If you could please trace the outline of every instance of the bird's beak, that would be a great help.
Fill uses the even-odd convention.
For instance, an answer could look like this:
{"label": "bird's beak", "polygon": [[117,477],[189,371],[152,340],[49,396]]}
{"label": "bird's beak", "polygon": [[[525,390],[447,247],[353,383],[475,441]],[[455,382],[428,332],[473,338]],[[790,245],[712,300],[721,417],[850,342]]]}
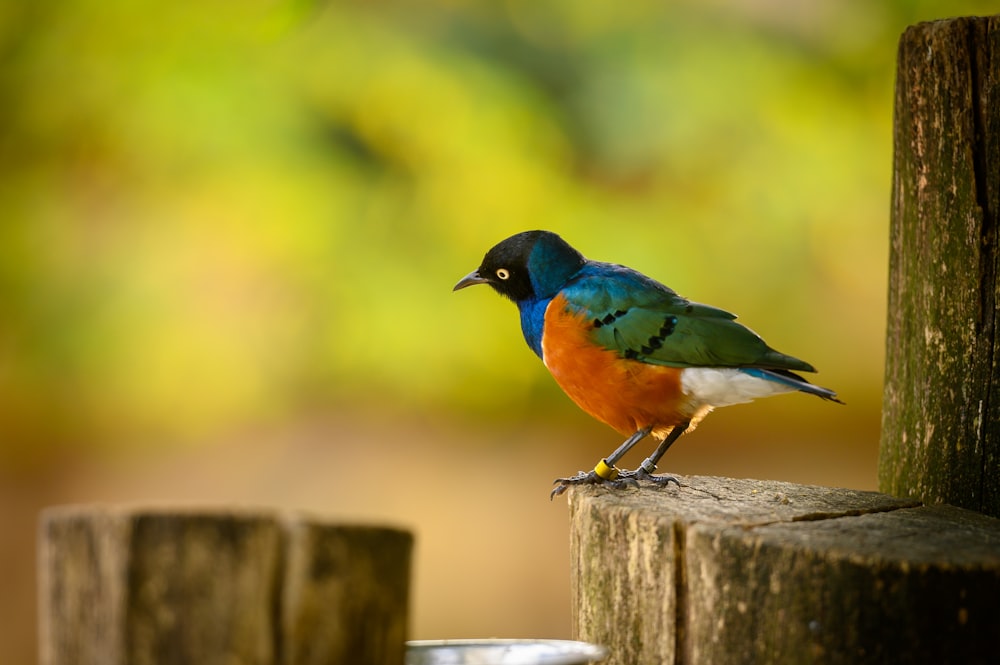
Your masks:
{"label": "bird's beak", "polygon": [[480,276],[478,269],[465,276],[454,286],[453,291],[455,291],[477,284],[487,283],[486,279]]}

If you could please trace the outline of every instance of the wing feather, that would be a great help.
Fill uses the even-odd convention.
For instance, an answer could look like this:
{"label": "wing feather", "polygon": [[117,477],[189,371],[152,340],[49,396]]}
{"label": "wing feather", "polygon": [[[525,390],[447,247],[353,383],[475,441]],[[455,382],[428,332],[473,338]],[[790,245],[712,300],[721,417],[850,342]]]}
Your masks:
{"label": "wing feather", "polygon": [[689,301],[662,284],[626,267],[591,261],[563,291],[569,306],[584,311],[593,328],[592,335],[595,342],[628,358],[648,363],[676,367],[747,367],[781,370],[816,371],[808,363],[771,349],[756,333],[736,321],[736,316],[722,309]]}

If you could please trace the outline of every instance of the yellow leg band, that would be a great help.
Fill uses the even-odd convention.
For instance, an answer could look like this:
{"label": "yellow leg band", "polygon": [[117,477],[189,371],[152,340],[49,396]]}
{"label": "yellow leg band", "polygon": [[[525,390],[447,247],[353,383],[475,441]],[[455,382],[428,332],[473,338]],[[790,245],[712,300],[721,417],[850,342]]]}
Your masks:
{"label": "yellow leg band", "polygon": [[605,480],[613,480],[618,476],[619,470],[615,467],[608,464],[604,458],[595,466],[594,471],[597,476]]}

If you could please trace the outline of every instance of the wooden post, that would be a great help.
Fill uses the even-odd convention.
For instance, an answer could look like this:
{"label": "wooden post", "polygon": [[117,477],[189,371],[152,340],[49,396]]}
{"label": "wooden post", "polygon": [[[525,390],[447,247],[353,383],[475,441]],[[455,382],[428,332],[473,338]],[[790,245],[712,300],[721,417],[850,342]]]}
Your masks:
{"label": "wooden post", "polygon": [[281,516],[265,512],[207,511],[80,506],[46,510],[40,528],[40,662],[44,665],[152,665],[238,663],[266,665],[361,663],[376,665],[402,664],[407,621],[411,535],[394,529],[326,524],[294,516]]}
{"label": "wooden post", "polygon": [[1000,337],[997,332],[1000,285],[1000,248],[997,229],[1000,222],[1000,16],[988,18],[962,18],[916,25],[906,30],[899,45],[896,91],[888,328],[879,481],[882,492],[953,504],[1000,517]]}
{"label": "wooden post", "polygon": [[300,520],[285,521],[287,540],[282,606],[281,632],[284,655],[282,662],[288,665],[325,665],[329,663],[402,663],[407,635],[407,615],[412,537],[407,533],[392,529],[324,524]]}
{"label": "wooden post", "polygon": [[949,506],[927,506],[877,493],[725,478],[681,477],[681,487],[610,492],[601,488],[576,488],[570,493],[572,578],[575,637],[610,648],[609,665],[644,664],[729,665],[745,663],[891,663],[996,663],[1000,625],[1000,520]]}
{"label": "wooden post", "polygon": [[1000,651],[1000,519],[1000,482],[1000,335],[997,330],[1000,281],[1000,17],[957,19],[908,28],[900,42],[896,100],[894,181],[886,376],[879,474],[883,494],[765,482],[695,477],[681,479],[681,487],[612,492],[595,487],[570,491],[575,636],[610,648],[610,664],[881,663],[987,664],[997,662]]}

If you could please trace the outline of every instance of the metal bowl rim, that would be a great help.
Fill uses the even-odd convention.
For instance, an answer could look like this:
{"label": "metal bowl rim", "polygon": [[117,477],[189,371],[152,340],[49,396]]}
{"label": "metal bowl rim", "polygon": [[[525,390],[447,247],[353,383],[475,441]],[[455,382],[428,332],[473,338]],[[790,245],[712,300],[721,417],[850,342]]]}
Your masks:
{"label": "metal bowl rim", "polygon": [[548,645],[565,649],[565,653],[557,654],[561,656],[585,657],[591,660],[602,660],[607,657],[609,651],[605,647],[591,643],[573,640],[553,639],[533,639],[501,638],[475,639],[464,638],[460,639],[428,640],[413,640],[406,642],[407,648],[420,650],[438,648],[489,647],[506,647]]}

